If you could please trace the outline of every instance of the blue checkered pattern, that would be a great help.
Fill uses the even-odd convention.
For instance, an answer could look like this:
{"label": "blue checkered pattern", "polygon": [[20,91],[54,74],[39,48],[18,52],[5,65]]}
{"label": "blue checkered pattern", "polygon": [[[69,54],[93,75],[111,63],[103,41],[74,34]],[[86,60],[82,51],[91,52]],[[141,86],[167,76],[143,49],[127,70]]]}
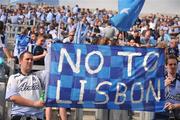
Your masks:
{"label": "blue checkered pattern", "polygon": [[[164,53],[163,49],[151,48],[137,48],[131,47],[109,46],[92,45],[70,44],[52,44],[51,49],[50,80],[49,80],[47,96],[46,101],[47,106],[57,107],[84,108],[92,108],[115,109],[123,109],[143,111],[160,111],[163,109],[164,101],[164,57]],[[104,62],[103,67],[100,72],[91,75],[87,71],[85,67],[85,59],[87,55],[93,51],[100,51],[104,58]],[[73,62],[76,63],[76,53],[77,49],[81,49],[80,73],[74,73],[71,68],[65,56],[64,58],[62,71],[60,74],[58,71],[59,60],[61,48],[65,48],[70,56]],[[137,82],[141,82],[144,90],[143,97],[143,101],[139,103],[132,103],[131,96],[131,89],[132,85]],[[119,105],[114,103],[116,94],[116,86],[118,82],[126,83],[127,88],[126,95],[126,99],[124,103]],[[150,92],[149,97],[149,101],[150,102],[146,103],[147,91],[150,79],[152,81],[154,88],[157,94],[157,81],[160,80],[161,82],[161,98],[160,102],[156,102],[153,96],[152,92]],[[143,56],[133,57],[132,66],[132,76],[128,77],[127,70],[128,61],[128,57],[120,56],[117,55],[118,51],[134,52],[137,53],[137,52],[142,53]],[[160,54],[159,58],[153,55],[151,55],[147,61],[147,66],[152,67],[157,60],[157,67],[154,71],[146,72],[144,69],[143,64],[144,58],[146,54],[153,51],[154,51]],[[109,97],[108,103],[99,105],[93,103],[96,102],[105,101],[105,96],[97,93],[96,90],[97,85],[104,81],[108,81],[112,83],[112,85],[104,85],[100,87],[100,90],[105,92]],[[62,103],[60,104],[56,103],[57,80],[60,80],[61,82],[60,95],[60,100],[70,100],[73,104],[66,104]],[[100,62],[100,57],[96,55],[92,55],[89,59],[89,65],[91,69],[96,69]],[[86,80],[86,81],[83,99],[84,104],[78,104],[80,89],[80,80]],[[133,94],[134,101],[140,99],[140,87],[135,87]],[[118,98],[118,101],[122,101],[123,97],[122,96]],[[124,91],[122,87],[119,91]]]}

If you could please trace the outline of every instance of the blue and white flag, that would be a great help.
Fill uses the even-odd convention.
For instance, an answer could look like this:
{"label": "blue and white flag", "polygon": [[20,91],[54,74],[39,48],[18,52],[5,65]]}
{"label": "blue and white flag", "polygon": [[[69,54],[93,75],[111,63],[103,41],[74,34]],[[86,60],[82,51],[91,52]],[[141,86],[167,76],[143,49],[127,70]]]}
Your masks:
{"label": "blue and white flag", "polygon": [[119,30],[124,31],[128,31],[132,26],[136,20],[144,4],[145,0],[118,0],[118,9],[119,13],[111,18],[110,21],[110,23],[114,26]]}
{"label": "blue and white flag", "polygon": [[142,111],[159,111],[163,110],[165,97],[164,96],[164,57],[165,57],[163,49],[153,48],[140,48],[113,46],[87,45],[83,44],[52,44],[51,49],[50,77],[46,97],[46,106],[56,107],[79,108],[92,108],[115,109],[135,110]]}
{"label": "blue and white flag", "polygon": [[80,44],[80,43],[84,43],[85,41],[88,30],[89,27],[84,23],[80,22],[78,22],[76,28],[74,39],[73,43]]}

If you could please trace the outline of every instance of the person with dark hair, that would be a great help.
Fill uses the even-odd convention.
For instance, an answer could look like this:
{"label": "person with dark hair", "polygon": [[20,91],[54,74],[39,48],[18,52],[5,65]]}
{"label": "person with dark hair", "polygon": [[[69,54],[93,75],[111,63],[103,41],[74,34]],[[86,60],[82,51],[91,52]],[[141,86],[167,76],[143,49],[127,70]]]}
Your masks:
{"label": "person with dark hair", "polygon": [[45,56],[47,53],[46,49],[43,47],[43,46],[45,42],[44,36],[38,36],[35,44],[31,46],[31,49],[29,49],[30,45],[28,48],[29,52],[31,52],[33,55],[34,65],[44,65],[44,60]]}
{"label": "person with dark hair", "polygon": [[6,41],[7,43],[4,31],[4,24],[1,20],[0,22],[0,57],[3,57],[4,56],[4,52],[9,61],[11,59],[12,57],[6,45]]}
{"label": "person with dark hair", "polygon": [[20,54],[19,58],[20,72],[16,74],[10,76],[7,85],[6,94],[5,99],[10,101],[13,102],[12,108],[11,111],[11,120],[33,120],[43,120],[44,114],[43,109],[41,109],[44,105],[44,101],[40,100],[40,96],[43,89],[44,91],[46,85],[45,78],[46,74],[45,71],[34,72],[31,72],[33,63],[33,55],[29,52],[26,51],[21,54]]}
{"label": "person with dark hair", "polygon": [[67,36],[65,39],[64,38],[62,42],[65,43],[74,43],[75,42],[74,39],[74,33],[75,35],[74,31],[70,31],[72,32],[69,32],[68,38]]}
{"label": "person with dark hair", "polygon": [[113,38],[116,34],[116,29],[112,26],[111,25],[109,21],[108,22],[107,20],[106,25],[103,31],[104,37],[106,37],[112,40],[113,40]]}
{"label": "person with dark hair", "polygon": [[4,60],[5,62],[5,54],[6,56],[8,61],[10,61],[12,57],[7,47],[6,46],[6,41],[7,43],[6,38],[4,32],[4,24],[1,20],[0,23],[0,78],[2,78],[3,80],[6,70],[6,66]]}
{"label": "person with dark hair", "polygon": [[135,43],[139,45],[140,45],[140,38],[139,31],[138,30],[134,30],[132,34],[128,36],[128,42],[131,42],[129,41],[134,40]]}
{"label": "person with dark hair", "polygon": [[180,76],[177,72],[178,61],[176,56],[172,55],[171,55],[167,58],[166,63],[166,65],[167,73],[165,81],[166,93],[166,100],[167,100],[165,105],[165,109],[169,111],[170,114],[174,114],[174,116],[170,116],[169,114],[169,117],[174,117],[175,119],[176,120],[180,120]]}
{"label": "person with dark hair", "polygon": [[166,102],[164,107],[165,111],[165,112],[156,113],[155,116],[155,120],[180,120],[180,88],[180,76],[177,72],[178,61],[176,56],[172,55],[171,55],[167,57],[166,62],[166,68],[167,72],[165,80],[165,94]]}
{"label": "person with dark hair", "polygon": [[144,33],[144,36],[140,38],[140,42],[142,47],[155,47],[157,43],[157,42],[151,34],[151,31],[150,30],[146,30]]}
{"label": "person with dark hair", "polygon": [[177,57],[179,56],[179,51],[177,41],[175,39],[171,39],[170,43],[169,44],[168,51],[168,55],[173,55]]}

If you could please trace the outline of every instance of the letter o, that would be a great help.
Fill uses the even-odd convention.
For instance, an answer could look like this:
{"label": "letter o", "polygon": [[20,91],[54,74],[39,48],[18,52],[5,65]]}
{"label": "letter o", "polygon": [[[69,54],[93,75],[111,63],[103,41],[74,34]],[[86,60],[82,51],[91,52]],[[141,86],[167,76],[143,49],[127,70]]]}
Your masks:
{"label": "letter o", "polygon": [[[89,74],[93,74],[97,73],[102,69],[104,62],[104,58],[101,52],[99,51],[93,51],[91,52],[86,56],[85,61],[85,65],[86,69]],[[95,54],[99,56],[101,60],[99,66],[94,70],[91,69],[88,63],[89,62],[89,58],[93,55]]]}
{"label": "letter o", "polygon": [[[144,66],[145,71],[147,71],[151,72],[151,71],[155,70],[155,69],[157,66],[157,60],[156,62],[152,67],[151,69],[148,68],[147,65],[147,61],[151,54],[153,54],[159,58],[159,53],[153,52],[149,52],[149,54],[148,52],[144,58],[143,66]],[[148,70],[148,69],[149,69],[149,70]]]}

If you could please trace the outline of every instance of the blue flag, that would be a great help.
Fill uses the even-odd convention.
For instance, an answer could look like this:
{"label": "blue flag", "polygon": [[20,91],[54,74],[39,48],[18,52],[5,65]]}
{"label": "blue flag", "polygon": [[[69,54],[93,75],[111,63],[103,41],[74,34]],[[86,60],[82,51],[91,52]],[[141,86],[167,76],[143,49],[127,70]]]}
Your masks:
{"label": "blue flag", "polygon": [[110,23],[118,29],[122,31],[128,31],[134,23],[136,20],[144,4],[145,0],[118,0],[118,9],[119,13],[110,19]]}

